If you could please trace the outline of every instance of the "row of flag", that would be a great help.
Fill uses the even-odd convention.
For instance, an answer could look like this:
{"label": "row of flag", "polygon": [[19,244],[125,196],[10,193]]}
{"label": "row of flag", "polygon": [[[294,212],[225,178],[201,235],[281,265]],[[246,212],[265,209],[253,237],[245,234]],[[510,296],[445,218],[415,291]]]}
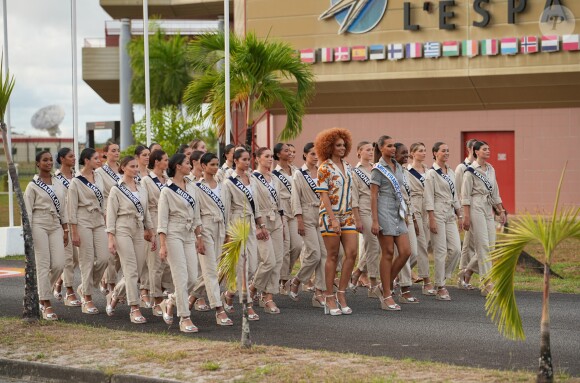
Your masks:
{"label": "row of flag", "polygon": [[516,37],[497,39],[436,42],[378,45],[311,49],[303,49],[299,51],[301,61],[306,63],[362,61],[373,60],[394,60],[422,58],[457,57],[462,56],[466,57],[485,56],[527,54],[542,52],[559,52],[561,47],[563,51],[580,51],[580,34],[562,36],[560,45],[560,36],[556,35],[539,37],[535,36],[527,36],[520,39]]}

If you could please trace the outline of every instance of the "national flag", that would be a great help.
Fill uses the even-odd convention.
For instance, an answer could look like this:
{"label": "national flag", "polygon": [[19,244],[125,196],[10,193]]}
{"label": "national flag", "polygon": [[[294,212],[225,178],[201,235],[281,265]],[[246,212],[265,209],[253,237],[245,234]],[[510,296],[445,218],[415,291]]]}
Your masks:
{"label": "national flag", "polygon": [[557,35],[544,36],[546,35],[542,36],[542,40],[541,51],[544,52],[550,52],[548,53],[560,51],[559,50],[559,36]]}
{"label": "national flag", "polygon": [[317,50],[309,48],[311,49],[303,49],[299,51],[300,53],[300,60],[305,63],[315,63],[316,61],[316,51]]}
{"label": "national flag", "polygon": [[443,42],[443,56],[446,57],[456,57],[460,55],[459,42],[457,41],[447,41]]}
{"label": "national flag", "polygon": [[474,57],[479,55],[479,42],[476,40],[463,40],[462,43],[462,55],[468,57]]}
{"label": "national flag", "polygon": [[403,44],[388,44],[387,47],[388,60],[399,60],[404,58],[404,49]]}
{"label": "national flag", "polygon": [[481,40],[481,54],[484,56],[497,55],[498,53],[498,40],[496,39],[489,39],[485,40]]}
{"label": "national flag", "polygon": [[520,50],[521,53],[526,54],[537,53],[538,51],[538,38],[535,36],[526,36],[521,39]]}
{"label": "national flag", "polygon": [[336,62],[347,62],[351,60],[351,54],[350,49],[351,48],[347,47],[342,46],[344,47],[338,47],[334,49],[334,58]]}
{"label": "national flag", "polygon": [[321,48],[320,50],[321,62],[326,63],[335,61],[334,60],[334,55],[333,48]]}
{"label": "national flag", "polygon": [[428,42],[424,44],[424,57],[427,58],[439,58],[441,55],[441,43],[437,42]]}
{"label": "national flag", "polygon": [[419,58],[423,57],[423,44],[419,43],[410,43],[406,44],[406,57],[409,58]]}
{"label": "national flag", "polygon": [[356,46],[352,47],[352,57],[353,61],[366,61],[368,58],[368,50],[367,46]]}
{"label": "national flag", "polygon": [[564,51],[579,51],[580,49],[580,37],[579,33],[574,35],[563,35],[562,39],[563,43],[562,45]]}
{"label": "national flag", "polygon": [[382,60],[386,59],[386,55],[385,46],[383,45],[371,45],[369,48],[369,52],[370,60]]}
{"label": "national flag", "polygon": [[503,38],[500,40],[501,44],[501,54],[504,55],[516,55],[518,52],[518,38],[512,37],[514,38]]}

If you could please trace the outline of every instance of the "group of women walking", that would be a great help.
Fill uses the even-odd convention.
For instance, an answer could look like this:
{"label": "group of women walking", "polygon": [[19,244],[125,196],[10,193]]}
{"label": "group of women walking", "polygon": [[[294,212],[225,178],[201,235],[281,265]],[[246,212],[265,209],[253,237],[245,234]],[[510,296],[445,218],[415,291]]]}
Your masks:
{"label": "group of women walking", "polygon": [[[400,304],[420,303],[409,287],[418,280],[423,281],[422,294],[444,302],[452,299],[445,285],[460,263],[458,287],[473,290],[470,279],[474,271],[485,277],[490,268],[488,253],[495,240],[494,212],[506,220],[493,167],[487,161],[491,150],[485,142],[470,140],[467,145],[470,156],[453,171],[448,165],[449,147],[441,141],[432,146],[433,164],[427,165],[427,147],[419,142],[407,146],[386,135],[373,142],[364,141],[357,144],[358,165],[352,166],[345,160],[354,145],[347,129],[333,128],[322,132],[303,148],[303,165],[295,165],[296,149],[285,142],[255,150],[254,164],[245,147],[226,146],[223,166],[215,154],[206,152],[205,142],[196,140],[169,157],[158,144],[137,147],[135,155],[119,159],[119,146],[109,142],[104,148],[106,163],[102,165],[100,154],[88,147],[79,156],[80,171],[74,174],[75,152],[65,147],[55,155],[61,169],[53,173],[53,154],[43,150],[36,157],[38,172],[25,191],[26,208],[32,224],[36,258],[40,302],[43,318],[53,320],[59,319],[50,299],[62,300],[67,306],[80,306],[84,314],[100,313],[92,298],[96,290],[106,295],[106,315],[113,316],[119,304],[130,305],[130,321],[136,324],[147,323],[144,309],[172,325],[176,313],[182,332],[198,332],[191,318],[191,311],[214,311],[217,325],[231,326],[236,295],[242,303],[244,291],[248,294],[248,319],[260,320],[258,305],[266,314],[281,314],[276,302],[282,294],[297,302],[300,289],[312,292],[311,305],[333,316],[353,314],[347,302],[347,290],[366,286],[369,298],[378,298],[381,310],[400,311]],[[236,268],[236,284],[226,289],[217,269],[225,242],[229,242],[228,226],[241,220],[249,223],[250,232]],[[74,268],[80,267],[81,283],[74,291]],[[430,275],[428,248],[431,243],[435,275]],[[462,248],[458,231],[464,229],[466,233]],[[482,294],[487,294],[492,286],[481,285]],[[293,276],[297,261],[301,265]]]}

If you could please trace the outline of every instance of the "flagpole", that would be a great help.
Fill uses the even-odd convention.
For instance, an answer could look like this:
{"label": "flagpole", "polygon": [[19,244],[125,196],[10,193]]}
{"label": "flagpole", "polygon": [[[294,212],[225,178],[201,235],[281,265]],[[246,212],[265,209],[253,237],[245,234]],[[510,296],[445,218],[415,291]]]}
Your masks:
{"label": "flagpole", "polygon": [[[8,45],[8,38],[7,15],[7,0],[3,0],[3,25],[4,41],[3,64],[6,72],[4,73],[9,73]],[[9,225],[10,227],[14,226],[14,211],[13,190],[12,181],[8,172],[8,191],[9,213]],[[7,147],[12,151],[11,130],[10,107],[10,102],[8,102],[6,109],[5,117],[6,121],[7,129]]]}
{"label": "flagpole", "polygon": [[231,115],[230,92],[230,29],[229,0],[224,0],[224,23],[225,51],[224,63],[225,77],[225,143],[226,145],[230,144],[231,140]]}
{"label": "flagpole", "polygon": [[79,149],[78,126],[78,96],[77,61],[77,40],[76,13],[76,0],[71,0],[71,44],[72,66],[72,91],[73,113],[73,151],[75,155],[75,170],[79,172]]}
{"label": "flagpole", "polygon": [[150,97],[150,85],[149,52],[149,36],[148,13],[148,0],[143,0],[143,23],[144,45],[144,58],[145,80],[145,106],[146,128],[146,139],[148,148],[151,144],[152,140],[151,134]]}

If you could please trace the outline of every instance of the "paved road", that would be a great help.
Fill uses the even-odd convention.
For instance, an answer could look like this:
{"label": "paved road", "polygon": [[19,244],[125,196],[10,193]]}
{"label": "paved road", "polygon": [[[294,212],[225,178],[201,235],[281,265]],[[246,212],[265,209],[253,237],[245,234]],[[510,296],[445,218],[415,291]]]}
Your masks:
{"label": "paved road", "polygon": [[[284,296],[277,299],[282,315],[269,315],[262,312],[260,322],[251,322],[251,339],[258,344],[347,352],[371,355],[446,362],[458,365],[503,369],[517,369],[536,370],[539,353],[539,327],[541,311],[541,293],[521,292],[517,294],[527,338],[526,342],[512,342],[501,337],[492,323],[485,317],[484,300],[476,291],[468,292],[451,288],[450,292],[454,300],[450,302],[441,302],[425,297],[418,305],[403,305],[402,312],[386,312],[378,309],[378,300],[366,298],[366,289],[360,289],[357,295],[349,295],[349,304],[354,311],[354,315],[334,317],[324,316],[322,310],[310,307],[310,295],[303,293],[297,303]],[[552,353],[555,367],[574,376],[580,376],[580,295],[552,294],[550,303],[551,315],[551,339]],[[81,314],[80,309],[67,307],[59,303],[53,303],[61,319],[70,322],[93,324],[109,328],[143,332],[166,331],[180,335],[177,325],[170,328],[149,312],[142,311],[150,322],[145,325],[130,324],[128,307],[118,307],[115,317],[109,318],[104,313],[104,297],[95,293],[94,299],[103,314],[92,316]],[[240,335],[240,311],[236,305],[237,312],[231,316],[236,325],[227,329],[216,326],[212,313],[195,313],[191,316],[201,332],[193,336],[214,340],[237,341]],[[20,316],[23,291],[23,277],[0,278],[0,316]],[[23,267],[20,261],[0,261],[0,267]],[[414,286],[414,293],[420,294],[419,286]]]}

